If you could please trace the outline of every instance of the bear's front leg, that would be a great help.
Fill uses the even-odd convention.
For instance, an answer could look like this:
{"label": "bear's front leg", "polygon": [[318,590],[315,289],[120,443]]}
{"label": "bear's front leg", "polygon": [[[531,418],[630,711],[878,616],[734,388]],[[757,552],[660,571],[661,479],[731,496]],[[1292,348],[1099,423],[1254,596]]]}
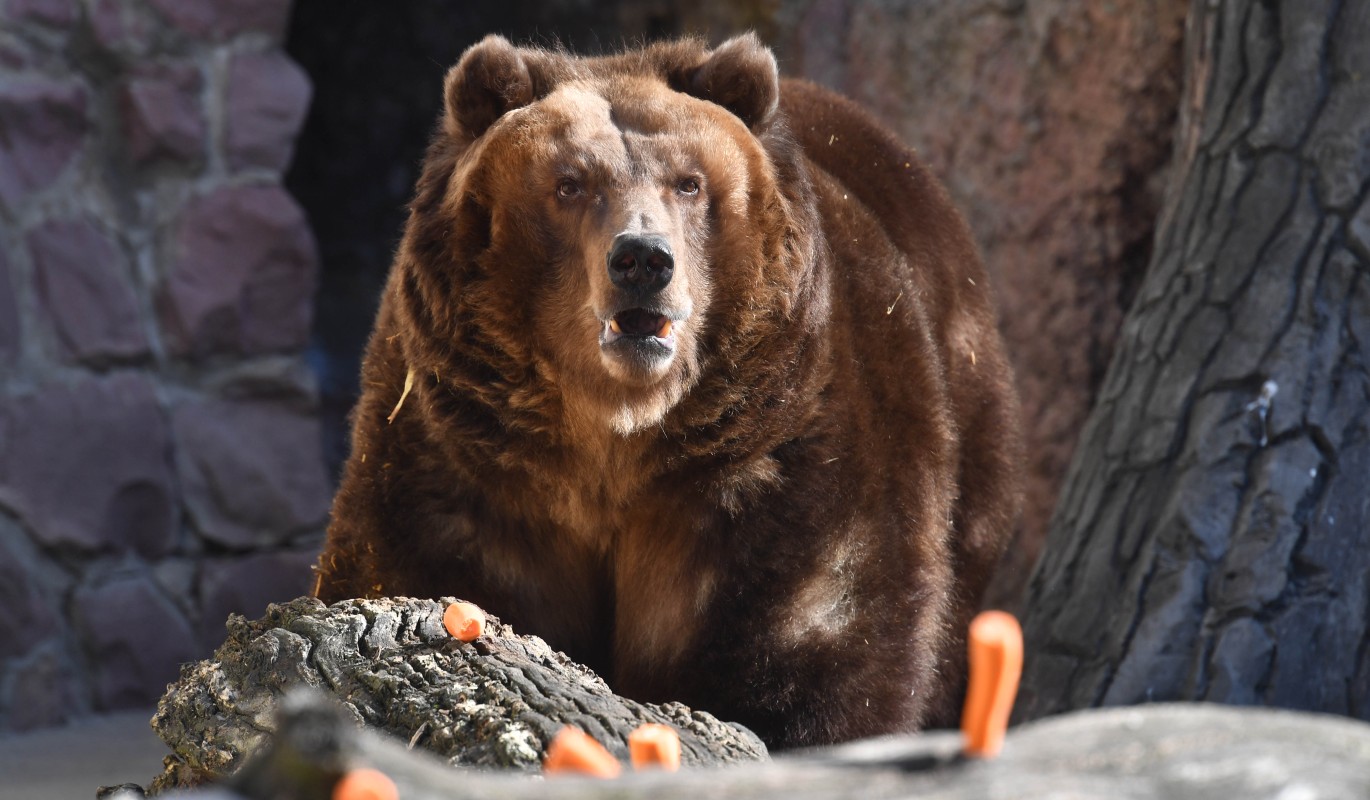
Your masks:
{"label": "bear's front leg", "polygon": [[806,527],[773,518],[770,524],[730,525],[731,536],[695,536],[696,547],[686,546],[658,527],[653,537],[618,557],[615,691],[644,700],[682,702],[748,726],[772,747],[783,748],[824,744],[875,735],[915,730],[923,726],[941,683],[937,671],[948,637],[951,572],[944,539],[920,541],[905,528],[857,518]]}

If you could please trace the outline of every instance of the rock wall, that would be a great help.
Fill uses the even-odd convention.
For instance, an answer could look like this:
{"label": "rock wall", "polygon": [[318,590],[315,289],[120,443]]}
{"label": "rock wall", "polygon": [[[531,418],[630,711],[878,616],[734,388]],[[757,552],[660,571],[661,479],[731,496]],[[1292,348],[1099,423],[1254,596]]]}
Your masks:
{"label": "rock wall", "polygon": [[305,359],[316,279],[315,245],[303,212],[280,183],[310,97],[310,81],[282,51],[290,0],[0,0],[0,731],[53,724],[80,713],[154,703],[182,663],[203,657],[224,638],[224,619],[234,610],[258,617],[268,601],[295,597],[308,589],[308,568],[320,540],[331,490],[321,453],[315,381]]}

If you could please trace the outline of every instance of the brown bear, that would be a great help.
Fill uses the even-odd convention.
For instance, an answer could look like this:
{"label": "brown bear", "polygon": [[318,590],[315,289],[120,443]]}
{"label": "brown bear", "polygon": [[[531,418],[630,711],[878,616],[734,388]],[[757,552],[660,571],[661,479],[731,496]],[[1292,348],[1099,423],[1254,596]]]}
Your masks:
{"label": "brown bear", "polygon": [[352,445],[318,571],[317,595],[326,601],[377,594],[467,598],[599,672],[618,693],[645,701],[678,700],[746,725],[777,747],[831,742],[955,720],[965,628],[1016,518],[1020,450],[1016,401],[982,265],[963,220],[918,158],[851,102],[809,83],[779,79],[774,56],[750,34],[713,48],[680,40],[595,59],[514,45],[495,35],[470,48],[447,76],[442,121],[430,146],[365,359]]}

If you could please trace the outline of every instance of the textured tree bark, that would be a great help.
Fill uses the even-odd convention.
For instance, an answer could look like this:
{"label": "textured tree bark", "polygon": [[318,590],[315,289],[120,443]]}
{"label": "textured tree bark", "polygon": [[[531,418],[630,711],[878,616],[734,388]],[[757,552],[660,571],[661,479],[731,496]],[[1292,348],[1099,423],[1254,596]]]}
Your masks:
{"label": "textured tree bark", "polygon": [[1370,491],[1370,201],[1370,47],[1370,4],[1361,0],[1226,1],[1193,3],[1187,25],[1186,85],[1172,181],[1151,264],[1080,444],[1025,604],[1028,654],[1019,716],[1029,718],[1089,706],[1178,699],[1267,704],[1370,718]]}
{"label": "textured tree bark", "polygon": [[[1034,723],[1012,732],[1002,756],[991,760],[961,758],[959,736],[947,732],[870,740],[726,769],[692,769],[673,774],[628,772],[616,780],[532,779],[523,775],[452,769],[367,731],[353,729],[322,705],[289,698],[270,746],[222,787],[171,795],[186,800],[330,800],[340,775],[352,768],[378,769],[392,779],[404,800],[691,800],[724,797],[734,800],[796,800],[928,798],[978,800],[982,798],[1068,797],[1080,800],[1199,800],[1321,798],[1328,800],[1362,800],[1370,791],[1370,725],[1318,715],[1201,705],[1166,705],[1073,714]],[[137,790],[113,797],[137,798]]]}
{"label": "textured tree bark", "polygon": [[275,733],[277,702],[293,687],[311,687],[337,698],[351,721],[398,738],[456,765],[535,771],[540,768],[548,744],[563,726],[575,725],[605,744],[614,754],[626,756],[626,736],[642,723],[667,723],[681,735],[682,764],[701,765],[765,759],[767,749],[750,731],[678,704],[644,705],[613,694],[600,678],[535,637],[519,636],[492,616],[483,636],[468,645],[455,641],[442,624],[445,602],[401,598],[344,601],[328,607],[310,597],[270,607],[262,620],[229,619],[229,637],[210,660],[188,665],[160,702],[152,726],[173,751],[151,788],[157,791],[219,779],[235,773]]}

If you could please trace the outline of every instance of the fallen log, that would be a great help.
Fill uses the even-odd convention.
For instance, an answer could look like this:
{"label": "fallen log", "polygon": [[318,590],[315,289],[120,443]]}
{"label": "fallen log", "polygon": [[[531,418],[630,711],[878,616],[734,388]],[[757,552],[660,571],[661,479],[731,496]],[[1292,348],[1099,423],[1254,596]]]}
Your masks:
{"label": "fallen log", "polygon": [[[1036,721],[1011,730],[999,758],[967,758],[960,733],[937,731],[793,753],[768,761],[763,746],[746,730],[678,705],[646,706],[615,696],[597,677],[532,637],[520,637],[494,619],[474,643],[458,643],[441,626],[445,603],[404,599],[349,601],[329,607],[306,598],[271,608],[262,621],[230,620],[228,639],[213,660],[188,666],[160,704],[154,726],[174,751],[152,789],[186,800],[331,800],[340,781],[358,769],[377,769],[391,780],[403,800],[600,800],[697,800],[701,797],[823,799],[1051,797],[1109,800],[1242,798],[1360,800],[1370,796],[1370,725],[1337,716],[1200,704],[1155,705],[1087,711]],[[533,775],[555,734],[567,723],[586,730],[621,762],[627,762],[626,735],[643,722],[665,723],[680,733],[685,767],[679,773],[631,772],[611,781]],[[106,797],[137,797],[142,793],[129,786]],[[314,686],[313,692],[289,692],[292,686]],[[176,791],[212,779],[216,785]]]}
{"label": "fallen log", "polygon": [[679,731],[684,765],[700,765],[764,759],[766,747],[748,730],[678,704],[646,705],[615,695],[600,678],[535,637],[518,635],[495,617],[488,618],[484,635],[467,644],[454,639],[443,626],[443,612],[451,602],[400,598],[346,601],[327,606],[309,597],[270,607],[261,620],[230,617],[227,638],[212,659],[186,666],[161,701],[151,724],[171,750],[164,772],[151,783],[153,791],[198,785],[234,774],[251,753],[266,745],[277,726],[275,710],[280,698],[295,687],[310,687],[337,698],[350,721],[398,738],[453,765],[536,771],[549,743],[562,726],[574,725],[607,745],[615,756],[626,757],[625,736],[642,723],[663,723]]}
{"label": "fallen log", "polygon": [[286,797],[302,800],[329,800],[340,777],[357,768],[377,769],[392,780],[402,800],[694,800],[707,796],[740,800],[828,800],[832,798],[979,800],[986,798],[1072,798],[1076,800],[1289,800],[1363,800],[1370,795],[1370,725],[1342,718],[1295,712],[1198,704],[1159,705],[1079,712],[1030,723],[1014,730],[1000,758],[978,759],[962,757],[960,735],[944,731],[860,742],[804,753],[787,754],[767,763],[687,769],[678,773],[642,772],[609,781],[551,776],[543,780],[524,775],[453,769],[426,754],[409,751],[403,743],[356,727],[321,698],[296,696],[284,704],[277,734],[268,748],[223,787],[170,795],[173,800],[263,800]]}

